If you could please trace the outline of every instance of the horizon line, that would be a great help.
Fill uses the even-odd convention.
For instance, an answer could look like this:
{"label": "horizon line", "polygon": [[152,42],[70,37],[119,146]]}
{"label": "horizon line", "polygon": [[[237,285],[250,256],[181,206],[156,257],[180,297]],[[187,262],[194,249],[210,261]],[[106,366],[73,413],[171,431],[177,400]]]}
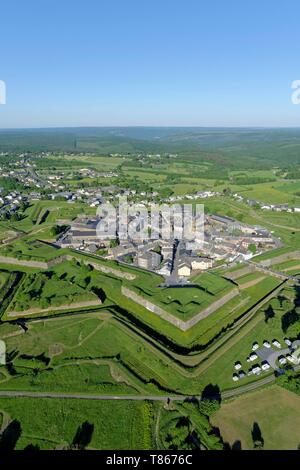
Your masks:
{"label": "horizon line", "polygon": [[45,130],[68,129],[116,129],[114,128],[122,129],[135,128],[168,129],[180,129],[184,128],[188,129],[192,128],[197,129],[242,129],[262,129],[260,130],[269,129],[300,129],[300,123],[299,125],[279,126],[273,126],[269,125],[261,126],[256,126],[252,125],[246,126],[214,126],[206,125],[208,126],[194,125],[94,125],[84,126],[80,125],[72,126],[49,126],[17,127],[0,127],[0,131],[30,130]]}

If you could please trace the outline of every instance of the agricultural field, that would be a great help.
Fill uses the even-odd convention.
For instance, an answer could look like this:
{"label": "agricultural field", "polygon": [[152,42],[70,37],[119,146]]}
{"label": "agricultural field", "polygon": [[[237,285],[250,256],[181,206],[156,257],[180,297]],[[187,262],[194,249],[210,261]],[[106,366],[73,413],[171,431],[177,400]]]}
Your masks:
{"label": "agricultural field", "polygon": [[[261,183],[250,185],[234,185],[230,186],[233,191],[247,198],[265,202],[266,203],[276,204],[287,203],[291,203],[295,204],[299,203],[300,199],[298,192],[300,189],[300,183],[294,183],[293,185],[290,183],[274,182],[269,182]],[[252,175],[255,175],[254,171]]]}

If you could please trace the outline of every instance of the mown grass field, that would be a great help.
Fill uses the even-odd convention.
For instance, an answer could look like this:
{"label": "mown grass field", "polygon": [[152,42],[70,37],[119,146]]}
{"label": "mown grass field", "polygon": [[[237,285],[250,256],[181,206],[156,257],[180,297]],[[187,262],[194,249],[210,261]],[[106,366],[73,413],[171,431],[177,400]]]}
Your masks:
{"label": "mown grass field", "polygon": [[260,279],[264,278],[262,277],[267,277],[261,272],[257,271],[256,272],[250,273],[240,277],[239,276],[236,280],[235,278],[235,282],[237,282],[239,286],[247,285],[247,284],[252,282],[254,283]]}
{"label": "mown grass field", "polygon": [[219,428],[224,441],[232,445],[239,442],[242,449],[247,450],[253,449],[253,442],[251,433],[254,423],[258,423],[264,442],[263,450],[296,450],[299,448],[300,408],[300,397],[292,392],[277,386],[273,386],[263,390],[251,393],[226,403],[223,403],[220,410],[210,418],[213,425]]}

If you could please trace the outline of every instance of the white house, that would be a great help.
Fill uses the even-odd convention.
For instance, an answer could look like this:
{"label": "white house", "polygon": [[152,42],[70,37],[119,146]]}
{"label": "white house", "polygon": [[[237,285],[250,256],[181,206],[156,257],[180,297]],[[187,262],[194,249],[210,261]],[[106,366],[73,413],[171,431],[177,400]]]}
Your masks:
{"label": "white house", "polygon": [[192,270],[205,270],[213,267],[213,263],[212,259],[199,257],[200,258],[195,258],[195,259],[191,261],[191,264]]}
{"label": "white house", "polygon": [[191,275],[191,268],[188,263],[182,262],[184,263],[179,264],[178,269],[178,274],[179,276],[183,276],[187,277]]}

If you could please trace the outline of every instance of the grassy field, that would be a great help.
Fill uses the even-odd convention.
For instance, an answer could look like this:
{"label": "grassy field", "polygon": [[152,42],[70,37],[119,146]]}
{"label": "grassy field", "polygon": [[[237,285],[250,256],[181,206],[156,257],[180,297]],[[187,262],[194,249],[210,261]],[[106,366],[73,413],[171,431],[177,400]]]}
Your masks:
{"label": "grassy field", "polygon": [[[6,382],[2,382],[1,388],[10,389],[60,390],[87,391],[91,393],[135,393],[148,389],[158,394],[159,388],[151,382],[156,378],[157,383],[167,387],[179,389],[181,380],[177,381],[172,372],[171,362],[162,354],[150,347],[138,336],[116,323],[111,323],[107,314],[96,317],[92,314],[83,314],[74,318],[62,318],[31,323],[26,334],[6,337],[6,341],[8,353],[12,358],[12,373]],[[39,373],[33,370],[38,368]]]}
{"label": "grassy field", "polygon": [[258,271],[255,272],[251,273],[250,273],[240,277],[239,276],[236,280],[235,278],[235,282],[237,282],[239,286],[247,285],[247,284],[252,282],[254,283],[260,279],[267,276],[264,276],[264,274]]}
{"label": "grassy field", "polygon": [[237,185],[231,185],[232,191],[236,192],[244,197],[257,200],[262,202],[275,204],[290,203],[297,204],[300,200],[299,196],[295,195],[296,192],[300,190],[300,183],[296,183],[291,186],[291,183],[273,182],[267,182],[265,183],[241,186]]}
{"label": "grassy field", "polygon": [[254,423],[258,424],[264,441],[263,450],[297,450],[299,447],[299,434],[297,431],[300,427],[300,397],[287,390],[277,386],[273,386],[266,389],[248,394],[227,403],[223,403],[220,410],[211,417],[212,424],[220,429],[223,440],[231,445],[235,444],[238,449],[239,446],[238,441],[243,450],[253,449],[253,442],[251,433]]}
{"label": "grassy field", "polygon": [[283,271],[289,273],[293,273],[294,270],[300,272],[300,259],[291,260],[278,264],[272,266],[272,268],[277,270],[279,271]]}
{"label": "grassy field", "polygon": [[[13,448],[20,450],[32,445],[40,449],[68,449],[74,446],[78,448],[84,444],[84,448],[105,450],[114,449],[138,450],[154,448],[153,435],[153,422],[155,414],[155,406],[151,402],[109,401],[95,401],[52,399],[12,398],[0,398],[0,412],[5,413],[7,423],[12,422],[9,442]],[[78,431],[84,423],[88,423],[80,434]]]}

